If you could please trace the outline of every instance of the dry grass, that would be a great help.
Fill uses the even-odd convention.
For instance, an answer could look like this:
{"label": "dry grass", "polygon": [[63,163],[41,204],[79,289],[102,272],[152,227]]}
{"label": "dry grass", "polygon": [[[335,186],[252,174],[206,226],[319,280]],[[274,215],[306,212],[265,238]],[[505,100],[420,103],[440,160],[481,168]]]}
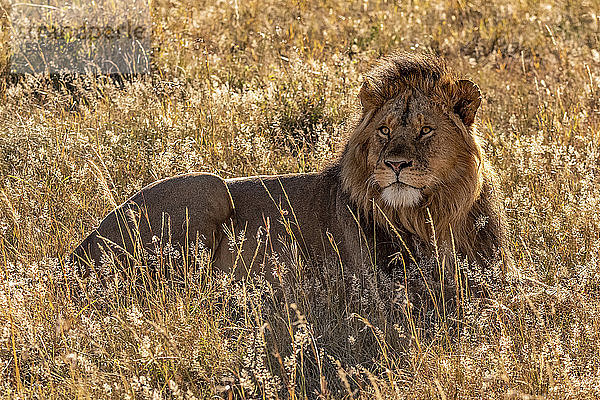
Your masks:
{"label": "dry grass", "polygon": [[[443,398],[598,398],[600,394],[600,215],[600,100],[600,6],[597,1],[548,3],[491,0],[405,1],[222,1],[156,0],[152,5],[156,72],[125,84],[123,88],[95,80],[77,81],[75,90],[56,89],[32,79],[0,87],[0,386],[5,397],[80,398],[211,398],[233,385],[236,398]],[[315,170],[335,157],[347,117],[355,106],[360,75],[376,57],[391,50],[416,48],[438,51],[455,68],[479,83],[485,96],[478,122],[489,159],[501,177],[518,273],[488,301],[464,301],[456,314],[442,318],[412,315],[397,297],[394,283],[376,274],[344,281],[338,266],[308,272],[296,261],[285,268],[319,279],[285,287],[283,300],[262,281],[233,282],[211,271],[202,255],[188,261],[193,272],[184,283],[156,278],[145,288],[126,281],[113,282],[76,300],[64,286],[71,279],[59,261],[112,207],[155,179],[189,171],[212,171],[224,177]],[[4,28],[0,48],[0,71],[6,68],[7,40]],[[176,253],[166,263],[181,263]]]}

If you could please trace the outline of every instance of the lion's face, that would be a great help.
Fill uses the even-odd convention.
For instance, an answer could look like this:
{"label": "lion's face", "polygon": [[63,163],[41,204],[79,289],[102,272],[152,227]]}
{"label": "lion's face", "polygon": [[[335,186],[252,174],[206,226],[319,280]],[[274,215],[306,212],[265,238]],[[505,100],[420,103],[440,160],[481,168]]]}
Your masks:
{"label": "lion's face", "polygon": [[[366,75],[358,95],[362,107],[341,157],[341,176],[343,188],[353,203],[384,226],[388,223],[383,214],[424,239],[429,235],[427,226],[428,214],[442,230],[464,216],[480,194],[482,179],[482,156],[473,125],[476,113],[481,103],[481,94],[477,85],[468,80],[457,78],[440,59],[429,55],[415,55],[400,53],[382,59]],[[374,211],[374,204],[383,212]]]}
{"label": "lion's face", "polygon": [[478,142],[475,117],[482,100],[478,86],[470,80],[461,79],[450,70],[442,60],[430,54],[413,54],[400,52],[381,59],[366,73],[358,96],[361,107],[355,118],[349,137],[340,158],[340,182],[344,193],[348,195],[352,206],[368,220],[372,218],[375,223],[387,229],[394,226],[416,235],[427,243],[431,238],[431,226],[435,227],[436,237],[449,239],[453,230],[459,236],[473,227],[464,223],[481,193],[486,169],[481,147]]}
{"label": "lion's face", "polygon": [[374,185],[383,202],[389,206],[396,208],[417,206],[426,196],[448,182],[456,172],[456,166],[466,155],[460,130],[447,114],[442,111],[440,107],[416,89],[406,89],[394,98],[386,102],[375,114],[366,128],[370,137],[370,144],[367,157],[367,169],[373,172],[369,182]]}

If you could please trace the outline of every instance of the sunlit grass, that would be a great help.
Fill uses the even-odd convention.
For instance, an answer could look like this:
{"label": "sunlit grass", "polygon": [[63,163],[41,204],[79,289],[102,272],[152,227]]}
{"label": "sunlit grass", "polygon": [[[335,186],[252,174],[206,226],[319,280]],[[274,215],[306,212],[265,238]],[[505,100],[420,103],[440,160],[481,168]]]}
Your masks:
{"label": "sunlit grass", "polygon": [[[5,397],[96,398],[205,398],[230,393],[242,398],[441,398],[600,398],[599,256],[600,252],[600,142],[599,7],[594,1],[553,3],[485,1],[342,2],[238,1],[221,2],[153,1],[154,73],[126,82],[123,88],[99,79],[83,79],[70,92],[29,77],[11,85],[5,73],[0,84],[0,259],[2,282],[0,293],[0,386]],[[447,316],[442,309],[413,310],[401,286],[374,270],[357,277],[343,272],[343,265],[308,267],[297,261],[281,260],[286,276],[311,277],[304,282],[283,280],[281,291],[258,279],[238,282],[211,270],[202,252],[184,259],[174,251],[158,261],[167,267],[184,263],[190,272],[184,280],[150,275],[143,287],[132,280],[90,281],[85,292],[77,291],[77,280],[60,262],[106,213],[145,185],[157,179],[189,171],[209,171],[225,177],[318,170],[336,158],[345,129],[345,121],[354,108],[362,74],[379,55],[395,49],[431,49],[446,58],[455,69],[477,82],[485,95],[478,122],[488,160],[498,172],[510,221],[510,244],[515,256],[516,274],[488,300],[460,299],[458,311]],[[8,18],[0,21],[0,71],[7,71]]]}

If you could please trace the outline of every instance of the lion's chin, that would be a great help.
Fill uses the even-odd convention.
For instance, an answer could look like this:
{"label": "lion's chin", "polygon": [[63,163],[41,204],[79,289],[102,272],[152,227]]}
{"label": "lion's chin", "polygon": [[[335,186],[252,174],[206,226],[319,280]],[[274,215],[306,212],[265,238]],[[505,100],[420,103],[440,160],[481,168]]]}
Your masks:
{"label": "lion's chin", "polygon": [[396,184],[387,187],[381,192],[381,197],[384,202],[390,206],[395,208],[412,207],[418,204],[422,197],[422,194],[420,190],[403,184]]}

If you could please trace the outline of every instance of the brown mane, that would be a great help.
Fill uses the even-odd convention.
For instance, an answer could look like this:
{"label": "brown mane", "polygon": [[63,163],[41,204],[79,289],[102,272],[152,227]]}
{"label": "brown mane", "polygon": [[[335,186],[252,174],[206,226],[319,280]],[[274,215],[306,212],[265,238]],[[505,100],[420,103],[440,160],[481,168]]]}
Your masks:
{"label": "brown mane", "polygon": [[[489,173],[485,169],[481,148],[475,137],[473,124],[474,112],[472,116],[466,114],[460,103],[460,82],[441,59],[428,54],[417,55],[406,53],[396,53],[381,60],[365,77],[359,96],[363,107],[357,118],[340,160],[343,189],[348,193],[351,199],[366,216],[373,216],[380,226],[389,228],[388,219],[400,229],[416,235],[427,243],[432,243],[432,222],[438,242],[451,244],[452,239],[459,252],[471,257],[476,253],[475,244],[471,235],[479,207],[475,204],[481,194],[483,182],[489,179]],[[364,160],[370,144],[370,135],[365,129],[371,118],[384,103],[393,98],[407,87],[421,91],[442,109],[454,123],[460,133],[461,140],[456,140],[454,145],[462,147],[462,154],[458,167],[451,175],[451,179],[425,194],[427,198],[419,206],[399,209],[391,207],[380,201],[378,188],[368,183],[372,172]]]}

